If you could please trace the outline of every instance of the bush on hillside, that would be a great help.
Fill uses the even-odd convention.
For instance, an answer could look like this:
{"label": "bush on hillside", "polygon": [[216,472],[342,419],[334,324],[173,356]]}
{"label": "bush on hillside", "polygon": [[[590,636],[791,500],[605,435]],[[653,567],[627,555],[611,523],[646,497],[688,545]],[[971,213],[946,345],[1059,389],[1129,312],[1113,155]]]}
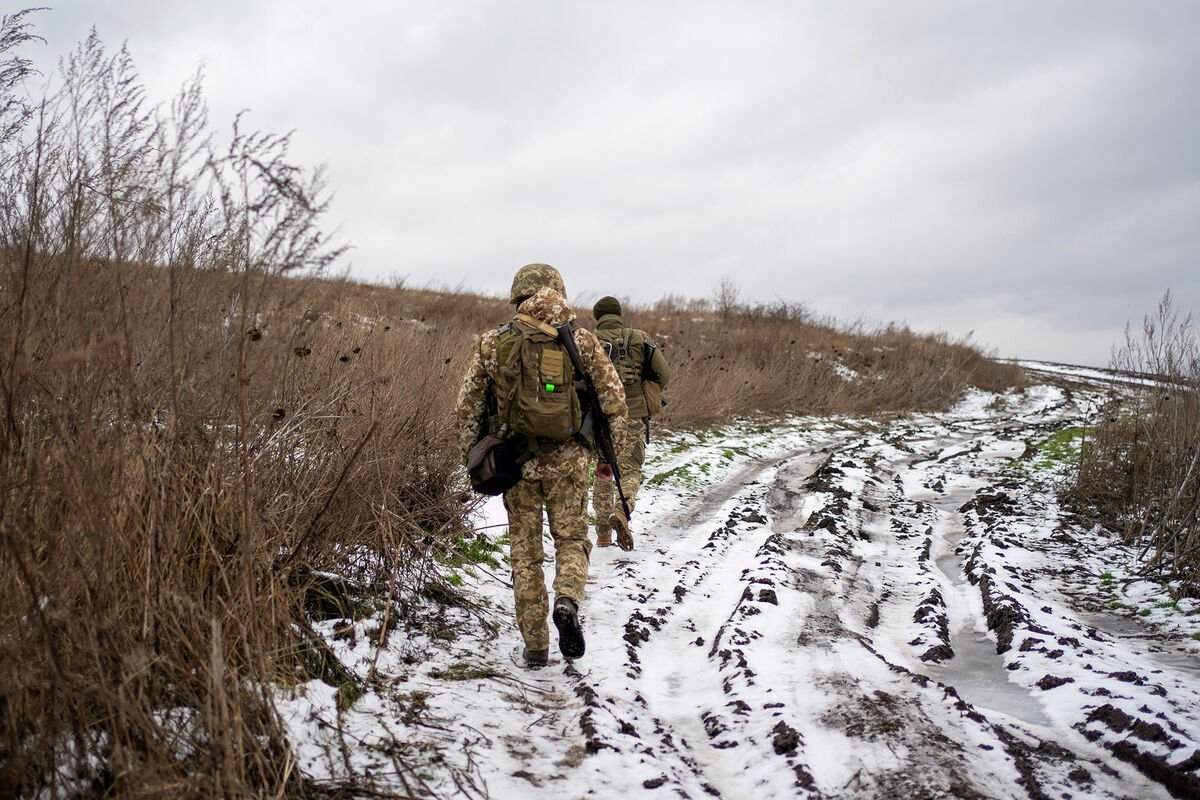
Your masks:
{"label": "bush on hillside", "polygon": [[1139,336],[1127,328],[1124,345],[1113,355],[1113,368],[1146,378],[1145,382],[1129,394],[1111,399],[1103,420],[1083,443],[1077,479],[1065,496],[1092,519],[1119,532],[1125,542],[1137,546],[1146,571],[1175,582],[1175,595],[1200,596],[1200,367],[1200,346],[1189,316],[1179,314],[1168,291],[1153,315],[1146,317]]}
{"label": "bush on hillside", "polygon": [[288,159],[288,138],[248,131],[239,119],[227,144],[217,149],[198,85],[187,85],[168,108],[147,102],[127,52],[108,53],[94,34],[64,62],[58,88],[36,103],[15,94],[30,65],[14,53],[33,37],[23,13],[1,25],[0,188],[6,198],[0,218],[0,753],[0,785],[18,795],[304,796],[314,791],[299,771],[273,704],[274,681],[289,683],[319,677],[352,692],[357,679],[333,658],[309,625],[314,613],[352,616],[358,590],[389,599],[396,609],[437,576],[428,568],[429,542],[465,527],[456,453],[438,444],[448,442],[447,405],[427,403],[446,386],[450,344],[415,326],[387,328],[362,307],[344,308],[339,282],[316,279],[342,252],[318,228],[325,201],[320,176]]}

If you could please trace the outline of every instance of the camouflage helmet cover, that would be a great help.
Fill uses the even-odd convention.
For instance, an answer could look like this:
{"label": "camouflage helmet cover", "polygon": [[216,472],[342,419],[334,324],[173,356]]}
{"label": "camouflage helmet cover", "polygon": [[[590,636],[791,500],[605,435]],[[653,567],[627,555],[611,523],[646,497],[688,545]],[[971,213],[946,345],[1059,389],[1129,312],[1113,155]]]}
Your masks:
{"label": "camouflage helmet cover", "polygon": [[549,265],[540,263],[534,263],[523,266],[519,269],[514,277],[510,294],[510,303],[516,304],[532,295],[540,288],[549,287],[565,297],[567,293],[561,276],[557,269]]}

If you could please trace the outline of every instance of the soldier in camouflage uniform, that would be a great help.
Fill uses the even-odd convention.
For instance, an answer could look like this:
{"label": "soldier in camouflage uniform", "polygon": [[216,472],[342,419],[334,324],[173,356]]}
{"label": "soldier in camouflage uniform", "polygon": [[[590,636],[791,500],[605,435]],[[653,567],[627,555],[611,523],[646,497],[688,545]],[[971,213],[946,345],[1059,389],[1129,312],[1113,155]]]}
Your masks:
{"label": "soldier in camouflage uniform", "polygon": [[[523,638],[525,664],[530,667],[544,666],[549,659],[548,600],[543,567],[542,513],[545,508],[555,549],[554,608],[553,617],[559,636],[559,648],[565,658],[578,658],[584,654],[584,639],[577,615],[586,580],[591,547],[587,524],[587,480],[589,450],[572,439],[522,465],[522,479],[503,495],[509,519],[510,552],[517,624]],[[482,333],[461,388],[455,415],[464,460],[472,445],[489,432],[505,438],[506,430],[485,431],[487,402],[495,391],[499,376],[497,350],[502,328]],[[562,279],[557,270],[546,264],[529,264],[517,271],[509,298],[518,311],[555,327],[576,317],[567,299]],[[626,408],[622,384],[596,336],[586,329],[572,328],[583,365],[592,376],[603,411],[618,443]]]}
{"label": "soldier in camouflage uniform", "polygon": [[[598,321],[597,333],[614,363],[624,384],[628,409],[622,446],[617,451],[618,466],[621,477],[621,486],[632,512],[643,477],[642,467],[650,431],[650,418],[657,413],[661,395],[670,378],[669,368],[663,354],[648,338],[644,331],[626,326],[621,317],[621,305],[615,297],[603,297],[593,306],[593,317]],[[615,507],[613,482],[609,480],[597,479],[594,486],[593,498],[598,546],[612,546],[612,531],[617,533],[617,542],[625,551],[633,548],[633,538],[622,508]],[[647,382],[652,384],[647,392]]]}

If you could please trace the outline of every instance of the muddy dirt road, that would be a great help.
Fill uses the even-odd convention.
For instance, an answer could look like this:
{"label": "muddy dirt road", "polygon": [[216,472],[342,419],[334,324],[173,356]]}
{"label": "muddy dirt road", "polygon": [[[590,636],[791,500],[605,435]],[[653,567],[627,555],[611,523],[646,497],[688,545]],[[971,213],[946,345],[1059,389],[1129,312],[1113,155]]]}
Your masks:
{"label": "muddy dirt road", "polygon": [[746,427],[675,437],[658,443],[647,465],[647,486],[635,517],[637,550],[595,549],[584,616],[589,653],[581,660],[530,672],[517,666],[505,569],[477,576],[468,589],[497,614],[495,629],[471,614],[458,620],[453,642],[414,644],[422,663],[385,665],[402,687],[363,714],[363,724],[396,714],[420,695],[425,726],[390,723],[392,739],[442,753],[429,765],[428,786],[480,797],[612,797],[760,798],[813,797],[1163,798],[1200,796],[1200,641],[1200,608],[1185,603],[1152,618],[1115,607],[1105,577],[1128,567],[1129,553],[1072,521],[1057,505],[1046,442],[1097,413],[1105,381],[1057,376],[1055,382],[1006,396],[975,394],[949,413],[880,421],[802,420],[767,430]]}

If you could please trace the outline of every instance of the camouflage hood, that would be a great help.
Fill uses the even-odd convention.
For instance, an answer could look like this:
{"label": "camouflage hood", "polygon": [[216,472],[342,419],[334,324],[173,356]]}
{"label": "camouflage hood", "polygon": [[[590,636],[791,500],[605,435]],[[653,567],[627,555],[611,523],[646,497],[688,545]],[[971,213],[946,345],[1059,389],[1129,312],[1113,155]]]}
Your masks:
{"label": "camouflage hood", "polygon": [[517,311],[554,326],[573,321],[576,317],[574,310],[565,297],[555,290],[548,287],[542,287],[518,306]]}

